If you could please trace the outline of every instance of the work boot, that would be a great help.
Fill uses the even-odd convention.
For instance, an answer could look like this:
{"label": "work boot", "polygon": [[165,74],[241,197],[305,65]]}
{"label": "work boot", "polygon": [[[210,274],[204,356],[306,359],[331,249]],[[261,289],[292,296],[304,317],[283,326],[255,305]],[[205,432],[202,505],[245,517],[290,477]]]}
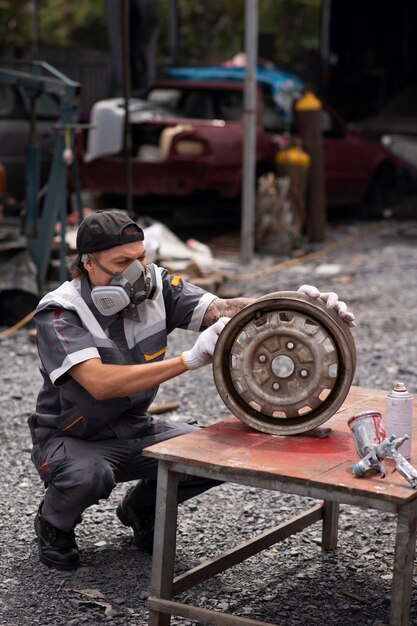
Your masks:
{"label": "work boot", "polygon": [[80,564],[79,554],[77,545],[75,541],[75,535],[73,530],[66,532],[56,528],[49,524],[42,516],[42,503],[35,517],[34,525],[37,537],[40,561],[46,565],[53,568],[63,570],[69,570],[76,569]]}
{"label": "work boot", "polygon": [[134,541],[137,548],[151,555],[153,551],[153,544],[155,517],[154,507],[137,507],[133,508],[126,503],[133,488],[131,488],[126,494],[124,498],[117,508],[116,511],[117,516],[123,525],[132,528],[134,535]]}

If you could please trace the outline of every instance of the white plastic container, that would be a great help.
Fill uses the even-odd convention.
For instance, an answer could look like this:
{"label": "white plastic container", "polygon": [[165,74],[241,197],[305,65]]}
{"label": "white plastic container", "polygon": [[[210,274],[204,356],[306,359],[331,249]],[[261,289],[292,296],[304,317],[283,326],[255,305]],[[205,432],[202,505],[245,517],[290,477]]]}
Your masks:
{"label": "white plastic container", "polygon": [[398,452],[408,460],[411,455],[412,422],[413,414],[413,397],[408,391],[402,382],[397,382],[393,390],[387,395],[386,402],[386,414],[384,422],[386,433],[388,437],[393,434],[397,437],[401,437],[407,434],[410,437],[399,447]]}

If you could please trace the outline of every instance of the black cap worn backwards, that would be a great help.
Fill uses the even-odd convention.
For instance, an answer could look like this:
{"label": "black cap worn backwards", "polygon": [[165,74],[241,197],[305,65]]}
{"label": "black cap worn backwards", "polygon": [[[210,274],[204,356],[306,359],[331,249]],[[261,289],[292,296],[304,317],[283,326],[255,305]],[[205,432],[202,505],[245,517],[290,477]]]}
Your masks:
{"label": "black cap worn backwards", "polygon": [[[78,229],[76,241],[76,248],[78,255],[71,266],[75,267],[82,264],[81,259],[82,255],[115,247],[120,245],[137,241],[143,241],[144,237],[143,230],[126,214],[121,211],[115,210],[101,210],[90,214],[82,221]],[[137,230],[129,233],[124,232],[127,227],[133,227]]]}

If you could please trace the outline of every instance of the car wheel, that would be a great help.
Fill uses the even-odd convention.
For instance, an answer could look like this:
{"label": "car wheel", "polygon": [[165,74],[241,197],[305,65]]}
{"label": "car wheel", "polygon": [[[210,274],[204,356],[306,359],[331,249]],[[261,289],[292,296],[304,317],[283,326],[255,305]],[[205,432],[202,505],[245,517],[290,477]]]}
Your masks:
{"label": "car wheel", "polygon": [[334,414],[344,401],[352,382],[356,365],[356,350],[353,336],[347,326],[334,311],[327,310],[324,303],[297,292],[283,291],[263,296],[234,316],[219,337],[213,357],[213,373],[216,386],[223,401],[232,413],[255,430],[278,435],[290,435],[304,433],[322,424]]}
{"label": "car wheel", "polygon": [[386,163],[377,170],[373,176],[369,187],[364,199],[363,208],[363,214],[366,219],[379,219],[385,217],[391,217],[401,197],[401,188],[397,174],[394,167],[390,164]]}

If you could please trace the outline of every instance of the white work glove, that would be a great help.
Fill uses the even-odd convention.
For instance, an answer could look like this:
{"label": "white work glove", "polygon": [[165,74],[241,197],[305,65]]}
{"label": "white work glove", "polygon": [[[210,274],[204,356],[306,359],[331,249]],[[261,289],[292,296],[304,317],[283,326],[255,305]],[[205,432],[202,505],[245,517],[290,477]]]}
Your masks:
{"label": "white work glove", "polygon": [[334,309],[350,328],[355,326],[355,317],[353,313],[348,310],[345,302],[338,300],[338,295],[334,292],[327,292],[321,293],[315,286],[307,285],[302,285],[298,290],[299,293],[303,293],[312,298],[318,298],[324,301],[327,309]]}
{"label": "white work glove", "polygon": [[197,369],[210,363],[211,361],[218,338],[225,325],[231,320],[227,317],[221,317],[219,320],[201,333],[193,347],[189,350],[182,353],[181,358],[186,367],[191,370]]}

